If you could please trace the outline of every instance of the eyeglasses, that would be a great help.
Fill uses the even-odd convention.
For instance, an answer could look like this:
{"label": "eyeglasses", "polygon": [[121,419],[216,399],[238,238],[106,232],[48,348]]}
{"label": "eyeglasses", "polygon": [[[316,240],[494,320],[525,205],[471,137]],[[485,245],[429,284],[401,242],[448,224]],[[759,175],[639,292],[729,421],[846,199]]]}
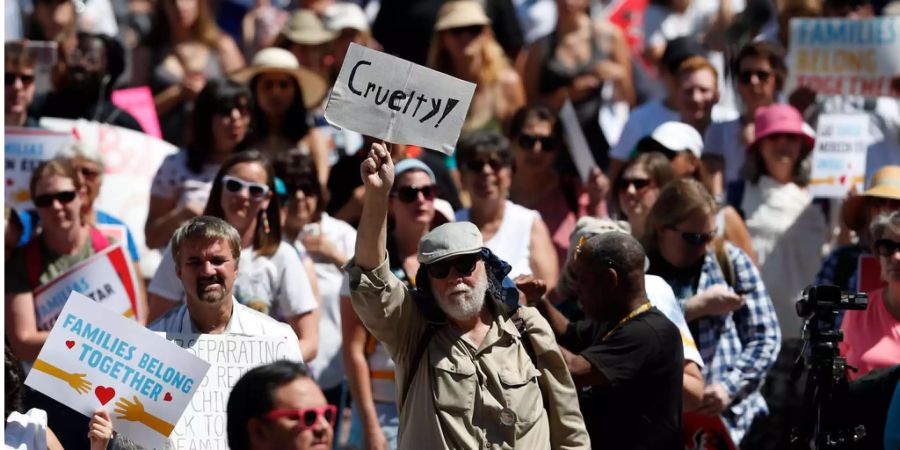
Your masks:
{"label": "eyeglasses", "polygon": [[485,165],[489,165],[494,172],[498,172],[506,166],[504,162],[498,158],[489,158],[487,159],[474,159],[466,162],[465,166],[467,170],[471,172],[478,173],[482,172]]}
{"label": "eyeglasses", "polygon": [[295,184],[290,184],[286,185],[286,188],[289,193],[303,192],[304,196],[317,196],[320,192],[318,186],[312,182],[307,181]]}
{"label": "eyeglasses", "polygon": [[73,201],[77,195],[76,191],[62,191],[57,193],[38,195],[33,198],[33,202],[36,207],[43,208],[49,207],[53,205],[55,199],[64,205]]}
{"label": "eyeglasses", "polygon": [[739,72],[738,77],[739,82],[743,84],[750,84],[754,75],[758,78],[759,82],[766,83],[772,74],[770,71],[758,70],[743,70]]}
{"label": "eyeglasses", "polygon": [[430,201],[434,200],[437,195],[437,187],[433,185],[430,185],[419,187],[412,185],[397,188],[393,195],[401,201],[405,203],[412,203],[418,200],[419,193],[421,193],[424,199]]}
{"label": "eyeglasses", "polygon": [[879,239],[875,241],[873,248],[879,256],[889,258],[896,254],[897,251],[900,251],[900,242],[895,241],[888,239]]}
{"label": "eyeglasses", "polygon": [[618,190],[628,190],[632,186],[634,186],[634,189],[639,192],[645,189],[650,186],[652,182],[650,179],[634,178],[621,178],[616,182]]}
{"label": "eyeglasses", "polygon": [[548,152],[554,151],[556,148],[557,140],[551,136],[541,136],[526,134],[520,134],[518,138],[518,144],[524,149],[533,150],[538,141],[541,145],[541,150]]}
{"label": "eyeglasses", "polygon": [[445,279],[449,274],[451,267],[461,276],[468,276],[474,271],[477,263],[480,259],[479,254],[470,254],[449,259],[428,265],[428,273],[435,279]]}
{"label": "eyeglasses", "polygon": [[237,110],[240,116],[243,118],[249,117],[250,113],[250,110],[248,106],[240,104],[227,104],[221,106],[215,110],[216,114],[223,116],[227,118],[231,118],[233,110]]}
{"label": "eyeglasses", "polygon": [[717,233],[715,230],[709,233],[694,233],[686,232],[679,230],[673,226],[671,226],[666,228],[668,228],[674,231],[679,232],[684,242],[690,245],[697,246],[708,244],[710,242],[714,239]]}
{"label": "eyeglasses", "polygon": [[298,426],[300,431],[315,429],[320,422],[323,416],[328,423],[330,427],[334,427],[337,413],[337,407],[332,404],[317,408],[289,409],[277,409],[269,412],[264,417],[269,420],[274,420],[281,417],[286,417],[292,420],[299,421]]}
{"label": "eyeglasses", "polygon": [[482,33],[484,29],[484,25],[471,25],[473,26],[460,27],[448,29],[447,32],[455,37],[470,36],[476,36]]}
{"label": "eyeglasses", "polygon": [[16,80],[20,80],[25,87],[29,86],[33,83],[35,79],[35,75],[24,74],[12,72],[5,72],[5,86],[11,86],[15,84]]}
{"label": "eyeglasses", "polygon": [[221,179],[226,190],[231,193],[234,194],[240,193],[243,189],[247,189],[250,197],[255,200],[260,200],[268,194],[269,188],[267,185],[258,183],[248,182],[236,177],[226,175]]}

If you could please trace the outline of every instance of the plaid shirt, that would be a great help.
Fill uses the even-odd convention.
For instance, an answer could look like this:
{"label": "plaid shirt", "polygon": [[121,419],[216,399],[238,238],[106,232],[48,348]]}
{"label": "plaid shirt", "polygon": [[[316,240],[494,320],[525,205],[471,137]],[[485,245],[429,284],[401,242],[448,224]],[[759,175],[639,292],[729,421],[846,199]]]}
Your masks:
{"label": "plaid shirt", "polygon": [[[823,284],[836,285],[845,291],[856,289],[857,279],[857,270],[858,260],[860,256],[867,254],[858,244],[851,245],[838,248],[832,251],[823,263],[819,271],[816,276],[815,285]],[[846,266],[845,270],[838,270],[841,265]]]}
{"label": "plaid shirt", "polygon": [[[769,412],[760,392],[760,388],[769,370],[777,358],[781,343],[780,328],[773,305],[764,285],[758,270],[744,251],[726,242],[727,253],[733,265],[736,279],[733,289],[744,293],[745,304],[739,309],[727,315],[702,317],[691,322],[691,327],[705,365],[704,375],[707,385],[722,384],[733,401],[721,415],[736,445],[740,442],[756,416]],[[716,260],[714,252],[710,251],[706,255],[695,293],[702,292],[717,284],[727,285],[724,275]],[[689,297],[679,298],[683,309]]]}

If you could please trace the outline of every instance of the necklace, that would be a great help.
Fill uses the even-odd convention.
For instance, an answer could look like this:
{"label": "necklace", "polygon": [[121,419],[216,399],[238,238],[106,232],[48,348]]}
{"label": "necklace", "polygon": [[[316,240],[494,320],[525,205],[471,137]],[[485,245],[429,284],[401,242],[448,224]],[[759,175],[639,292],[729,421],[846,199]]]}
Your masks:
{"label": "necklace", "polygon": [[636,317],[641,314],[651,309],[652,305],[648,302],[635,309],[631,312],[625,317],[621,320],[601,338],[601,343],[606,341],[616,330],[620,328],[628,322]]}

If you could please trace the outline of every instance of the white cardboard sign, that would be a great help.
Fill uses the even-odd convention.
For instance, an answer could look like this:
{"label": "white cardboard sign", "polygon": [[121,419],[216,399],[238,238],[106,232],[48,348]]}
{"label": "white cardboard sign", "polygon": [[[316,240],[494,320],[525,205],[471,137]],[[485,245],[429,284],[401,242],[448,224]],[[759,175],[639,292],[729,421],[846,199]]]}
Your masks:
{"label": "white cardboard sign", "polygon": [[200,383],[198,393],[194,396],[170,438],[172,448],[178,450],[209,449],[227,449],[227,412],[226,407],[231,390],[241,376],[252,368],[286,358],[301,363],[302,359],[298,345],[280,337],[259,336],[168,333],[164,336],[197,357],[211,364],[211,368]]}
{"label": "white cardboard sign", "polygon": [[69,298],[30,372],[24,383],[89,417],[98,408],[106,408],[110,413],[115,430],[147,449],[164,449],[165,439],[172,431],[209,369],[209,364],[136,323],[109,310],[77,292],[73,292]]}
{"label": "white cardboard sign", "polygon": [[325,118],[333,125],[378,138],[391,143],[416,145],[452,154],[472,99],[476,85],[399,58],[355,44],[351,44],[326,107]]}
{"label": "white cardboard sign", "polygon": [[5,132],[4,154],[5,164],[5,193],[6,205],[20,210],[33,208],[29,190],[29,183],[33,171],[42,162],[53,158],[60,149],[73,140],[72,134],[68,132],[59,132],[30,128],[6,127]]}
{"label": "white cardboard sign", "polygon": [[870,139],[869,130],[869,117],[865,114],[824,114],[819,117],[817,125],[816,141],[813,153],[810,190],[814,197],[837,198],[845,198],[850,190],[855,186],[857,192],[862,192],[864,186],[867,151]]}

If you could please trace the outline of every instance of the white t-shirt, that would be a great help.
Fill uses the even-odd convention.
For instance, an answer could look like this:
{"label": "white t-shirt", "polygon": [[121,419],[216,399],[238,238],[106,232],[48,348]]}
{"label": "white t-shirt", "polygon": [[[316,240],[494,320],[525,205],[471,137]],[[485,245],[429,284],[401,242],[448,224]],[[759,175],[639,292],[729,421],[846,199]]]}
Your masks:
{"label": "white t-shirt", "polygon": [[645,289],[648,299],[652,305],[662,312],[671,322],[677,326],[680,332],[683,346],[684,360],[695,362],[700,368],[704,367],[702,359],[685,319],[682,311],[672,289],[665,280],[658,276],[652,275],[645,275]]}
{"label": "white t-shirt", "polygon": [[662,100],[654,100],[645,103],[632,111],[625,124],[618,142],[611,150],[610,157],[622,161],[626,161],[630,158],[634,148],[641,139],[651,134],[660,124],[670,121],[677,121],[681,119],[679,113],[666,107]]}
{"label": "white t-shirt", "polygon": [[717,155],[723,158],[724,168],[723,172],[725,183],[736,181],[740,179],[740,170],[746,159],[747,148],[741,137],[742,129],[742,123],[740,119],[711,123],[704,136],[704,154]]}
{"label": "white t-shirt", "polygon": [[214,178],[220,168],[220,164],[212,163],[205,164],[200,173],[194,173],[187,166],[187,150],[181,150],[176,153],[167,156],[163,161],[154,177],[151,188],[151,196],[165,199],[178,198],[177,207],[182,207],[187,204],[193,202],[206,205]]}
{"label": "white t-shirt", "polygon": [[[343,271],[332,263],[318,260],[313,255],[309,254],[314,262],[322,310],[320,324],[317,356],[309,365],[313,377],[323,389],[333,388],[342,382],[344,375],[343,361],[341,355],[342,337],[340,303],[340,298],[344,276]],[[349,257],[355,253],[356,230],[345,222],[331,217],[323,213],[320,223],[321,232],[340,252]],[[299,249],[303,249],[299,239],[294,245]]]}
{"label": "white t-shirt", "polygon": [[[237,276],[232,292],[239,303],[280,320],[307,313],[317,308],[318,304],[314,295],[305,269],[298,253],[290,244],[282,242],[273,256],[258,255],[252,248],[242,249]],[[171,300],[182,302],[185,296],[182,283],[175,273],[175,265],[171,252],[171,247],[167,247],[161,263],[148,288],[149,292]]]}
{"label": "white t-shirt", "polygon": [[4,450],[42,450],[47,448],[47,425],[48,417],[46,411],[36,408],[32,408],[24,414],[14,411],[9,416],[6,421]]}
{"label": "white t-shirt", "polygon": [[[484,242],[484,246],[491,250],[496,256],[510,264],[512,269],[508,276],[512,280],[521,275],[533,275],[530,257],[530,241],[531,231],[535,220],[540,219],[540,214],[536,211],[519,205],[507,200],[503,218],[500,226],[490,240]],[[469,221],[469,209],[462,209],[456,213],[456,221]]]}

